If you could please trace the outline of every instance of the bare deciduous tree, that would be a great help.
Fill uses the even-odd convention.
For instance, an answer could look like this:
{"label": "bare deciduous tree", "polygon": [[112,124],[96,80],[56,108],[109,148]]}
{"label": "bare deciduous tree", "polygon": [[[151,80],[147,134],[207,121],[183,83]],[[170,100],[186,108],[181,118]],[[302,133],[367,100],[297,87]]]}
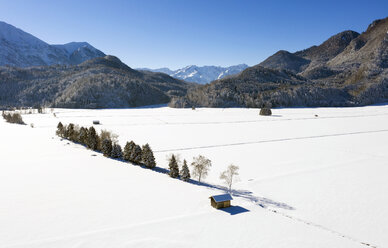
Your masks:
{"label": "bare deciduous tree", "polygon": [[198,156],[193,158],[193,163],[192,161],[191,165],[193,168],[193,169],[192,173],[194,177],[198,177],[198,180],[200,183],[201,179],[206,177],[211,166],[211,160],[201,155]]}
{"label": "bare deciduous tree", "polygon": [[221,173],[220,177],[221,181],[222,179],[228,187],[229,191],[231,191],[231,189],[233,182],[237,181],[239,173],[238,174],[239,167],[235,165],[232,164],[228,166],[227,170]]}

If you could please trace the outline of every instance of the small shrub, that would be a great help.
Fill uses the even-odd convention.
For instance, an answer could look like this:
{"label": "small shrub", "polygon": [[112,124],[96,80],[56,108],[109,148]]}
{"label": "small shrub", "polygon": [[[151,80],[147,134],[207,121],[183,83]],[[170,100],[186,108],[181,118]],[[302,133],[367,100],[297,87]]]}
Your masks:
{"label": "small shrub", "polygon": [[2,115],[3,117],[6,121],[6,122],[10,123],[19,124],[25,125],[24,121],[23,121],[21,116],[20,113],[5,113],[4,110]]}
{"label": "small shrub", "polygon": [[263,107],[262,109],[261,107],[260,114],[260,115],[267,116],[271,116],[272,114],[272,112],[270,108]]}

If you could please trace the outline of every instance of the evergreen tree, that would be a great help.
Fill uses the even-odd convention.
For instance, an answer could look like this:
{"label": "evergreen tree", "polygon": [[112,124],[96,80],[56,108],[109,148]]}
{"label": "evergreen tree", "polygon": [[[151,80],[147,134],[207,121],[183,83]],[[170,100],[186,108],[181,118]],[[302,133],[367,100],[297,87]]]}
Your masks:
{"label": "evergreen tree", "polygon": [[79,136],[78,139],[81,144],[86,145],[87,141],[87,129],[83,127],[81,127],[79,132]]}
{"label": "evergreen tree", "polygon": [[133,149],[134,151],[135,143],[132,141],[128,142],[127,142],[124,148],[123,159],[127,161],[131,161],[131,156]]}
{"label": "evergreen tree", "polygon": [[93,150],[97,150],[98,142],[98,136],[93,126],[89,128],[88,133],[87,140],[87,144],[88,148],[92,149]]}
{"label": "evergreen tree", "polygon": [[177,162],[174,154],[172,154],[170,159],[169,160],[169,169],[170,169],[169,173],[170,177],[175,178],[177,178],[179,175],[179,169],[178,164]]}
{"label": "evergreen tree", "polygon": [[[62,123],[60,121],[57,126],[56,136],[57,135],[61,137],[63,137],[64,132],[63,128],[64,130],[64,127]],[[3,114],[4,116],[4,113]]]}
{"label": "evergreen tree", "polygon": [[116,143],[114,143],[111,154],[112,159],[113,158],[122,158],[122,150],[120,145]]}
{"label": "evergreen tree", "polygon": [[186,160],[185,161],[184,159],[183,164],[181,171],[181,177],[183,181],[189,181],[190,177],[191,177],[190,174],[190,173]]}
{"label": "evergreen tree", "polygon": [[131,154],[130,161],[136,164],[140,164],[142,160],[142,150],[140,146],[135,144],[134,148]]}
{"label": "evergreen tree", "polygon": [[101,150],[104,156],[108,157],[111,156],[112,150],[112,141],[109,139],[105,139],[102,141]]}
{"label": "evergreen tree", "polygon": [[68,140],[73,140],[74,134],[74,125],[75,124],[71,123],[67,126],[65,134],[65,138],[70,139]]}
{"label": "evergreen tree", "polygon": [[150,168],[154,168],[156,165],[156,164],[152,149],[151,148],[149,145],[150,144],[145,144],[142,148],[142,153],[141,159],[142,157],[142,162],[144,163],[146,167]]}

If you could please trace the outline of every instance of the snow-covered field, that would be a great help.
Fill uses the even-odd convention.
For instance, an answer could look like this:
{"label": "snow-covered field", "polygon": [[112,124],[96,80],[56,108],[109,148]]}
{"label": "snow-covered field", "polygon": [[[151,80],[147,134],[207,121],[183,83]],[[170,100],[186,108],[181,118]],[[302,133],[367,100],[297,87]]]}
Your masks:
{"label": "snow-covered field", "polygon": [[[154,108],[111,110],[89,110],[55,109],[56,117],[51,114],[22,115],[26,123],[34,123],[35,128],[0,122],[0,247],[48,247],[52,248],[99,247],[285,247],[309,248],[314,247],[388,247],[388,105],[356,108],[316,108],[274,109],[272,117],[258,116],[258,109],[186,109]],[[90,126],[94,119],[103,123],[95,128],[111,130],[119,135],[120,144],[133,140],[139,144],[149,143],[154,151],[158,167],[167,168],[167,155],[174,153],[191,162],[193,157],[201,154],[211,159],[213,165],[204,186],[169,178],[167,175],[107,158],[83,147],[58,138],[54,134],[58,122]],[[208,196],[223,193],[218,175],[231,163],[240,166],[240,181],[234,185],[233,207],[222,211],[211,208]]]}

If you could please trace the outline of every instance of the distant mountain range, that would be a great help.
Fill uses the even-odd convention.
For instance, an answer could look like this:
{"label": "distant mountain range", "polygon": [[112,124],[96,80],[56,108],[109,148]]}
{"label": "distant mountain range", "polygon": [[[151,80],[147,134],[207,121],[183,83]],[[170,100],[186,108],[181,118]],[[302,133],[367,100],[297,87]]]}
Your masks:
{"label": "distant mountain range", "polygon": [[[372,22],[366,31],[361,34],[353,31],[345,31],[333,36],[318,46],[314,46],[298,52],[279,51],[259,64],[245,69],[246,65],[241,65],[225,68],[210,66],[201,67],[191,66],[175,71],[163,68],[155,72],[132,69],[113,56],[108,56],[85,42],[74,42],[63,45],[50,45],[31,35],[4,22],[0,22],[0,107],[15,106],[33,106],[40,105],[56,107],[83,108],[106,108],[129,107],[167,103],[172,107],[257,107],[267,106],[278,107],[301,106],[358,106],[384,102],[388,102],[388,18]],[[183,80],[202,83],[207,85],[200,85],[183,81]]]}
{"label": "distant mountain range", "polygon": [[107,108],[130,107],[168,103],[172,97],[184,96],[189,88],[195,85],[171,77],[162,73],[133,70],[114,56],[107,56],[102,52],[85,42],[74,42],[62,45],[50,45],[27,33],[4,22],[0,22],[0,108],[6,108],[10,106],[43,106],[77,108]]}
{"label": "distant mountain range", "polygon": [[42,66],[58,64],[71,65],[76,65],[93,58],[105,56],[106,55],[86,42],[73,42],[62,45],[50,45],[34,36],[9,24],[0,21],[0,66],[6,66],[4,65],[19,67]]}
{"label": "distant mountain range", "polygon": [[0,67],[0,107],[15,106],[44,106],[68,108],[118,108],[142,106],[146,105],[165,104],[169,102],[172,97],[182,96],[186,94],[188,88],[194,85],[171,77],[166,74],[134,70],[123,63],[117,58],[113,56],[106,56],[88,60],[78,65],[56,65],[25,68],[9,67]]}
{"label": "distant mountain range", "polygon": [[192,65],[176,70],[171,70],[168,68],[151,69],[145,68],[138,68],[138,70],[145,70],[149,71],[165,73],[175,78],[184,80],[188,82],[192,82],[200,84],[206,84],[211,82],[215,80],[224,78],[227,76],[234,75],[239,73],[249,67],[245,64],[238,64],[240,65],[229,66],[231,67],[208,66],[203,66],[199,67],[199,66]]}
{"label": "distant mountain range", "polygon": [[209,84],[189,90],[186,96],[173,99],[169,105],[173,107],[189,107],[193,106],[214,107],[255,107],[270,106],[277,107],[300,106],[358,106],[384,102],[388,102],[388,18],[377,20],[370,24],[366,31],[361,34],[354,31],[345,31],[331,37],[320,45],[311,47],[304,50],[293,53],[281,50],[257,65],[246,69],[237,75],[222,79],[216,80]]}

